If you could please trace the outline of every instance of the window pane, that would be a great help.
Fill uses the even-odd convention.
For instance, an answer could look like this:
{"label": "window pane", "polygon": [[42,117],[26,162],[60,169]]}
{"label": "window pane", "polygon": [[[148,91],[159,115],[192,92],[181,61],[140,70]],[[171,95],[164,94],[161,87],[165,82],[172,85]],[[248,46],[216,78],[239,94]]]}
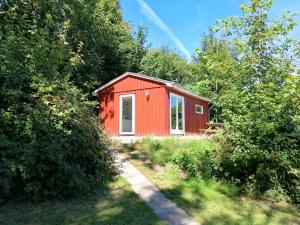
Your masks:
{"label": "window pane", "polygon": [[122,132],[132,132],[132,97],[123,97],[122,100]]}
{"label": "window pane", "polygon": [[176,98],[175,96],[171,96],[171,127],[172,129],[176,129]]}
{"label": "window pane", "polygon": [[200,105],[195,105],[195,112],[199,114],[203,114],[203,107]]}
{"label": "window pane", "polygon": [[179,130],[183,130],[183,103],[181,98],[178,98],[178,128]]}

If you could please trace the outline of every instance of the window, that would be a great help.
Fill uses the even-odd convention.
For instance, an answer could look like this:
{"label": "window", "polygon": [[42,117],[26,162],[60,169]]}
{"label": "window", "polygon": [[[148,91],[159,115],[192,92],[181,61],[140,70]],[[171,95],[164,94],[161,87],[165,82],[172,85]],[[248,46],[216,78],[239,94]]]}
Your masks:
{"label": "window", "polygon": [[127,95],[120,95],[120,134],[134,134],[135,130],[135,95],[133,94],[129,94]]}
{"label": "window", "polygon": [[170,114],[171,134],[184,134],[184,97],[174,94],[175,93],[170,93]]}
{"label": "window", "polygon": [[199,114],[203,114],[203,106],[199,105],[196,104],[195,107],[195,113]]}

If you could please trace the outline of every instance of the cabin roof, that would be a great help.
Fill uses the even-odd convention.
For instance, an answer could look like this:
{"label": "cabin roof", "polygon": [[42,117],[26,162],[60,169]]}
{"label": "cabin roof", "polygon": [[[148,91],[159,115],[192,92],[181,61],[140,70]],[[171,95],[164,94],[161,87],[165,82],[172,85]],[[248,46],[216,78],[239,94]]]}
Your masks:
{"label": "cabin roof", "polygon": [[207,98],[199,96],[194,92],[183,86],[174,82],[169,81],[153,77],[138,73],[128,72],[126,72],[121,75],[117,77],[109,82],[103,85],[94,91],[92,95],[97,96],[98,92],[115,83],[124,78],[128,76],[136,77],[138,78],[147,80],[160,83],[163,84],[169,88],[172,89],[176,90],[183,93],[194,97],[208,102],[212,102]]}

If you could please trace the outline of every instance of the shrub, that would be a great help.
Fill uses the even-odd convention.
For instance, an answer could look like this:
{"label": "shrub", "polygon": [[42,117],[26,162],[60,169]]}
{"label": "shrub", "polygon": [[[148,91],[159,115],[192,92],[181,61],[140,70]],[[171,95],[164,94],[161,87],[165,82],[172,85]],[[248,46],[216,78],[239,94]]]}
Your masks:
{"label": "shrub", "polygon": [[213,171],[213,167],[212,154],[213,154],[212,149],[209,148],[209,145],[206,146],[201,144],[195,145],[196,142],[186,143],[186,144],[182,144],[184,145],[174,153],[172,157],[172,162],[177,165],[179,166],[179,168],[185,171],[189,174],[189,176],[195,177],[196,176],[209,177],[211,176]]}
{"label": "shrub", "polygon": [[[1,1],[0,6],[1,39],[0,44],[0,56],[1,60],[0,73],[0,201],[18,196],[24,196],[31,200],[36,201],[51,198],[62,198],[90,192],[96,190],[98,183],[105,180],[110,174],[111,161],[107,153],[107,139],[93,119],[90,111],[92,104],[82,90],[91,90],[99,77],[92,82],[83,67],[89,65],[85,42],[82,38],[77,39],[71,34],[82,33],[79,27],[73,26],[75,12],[82,9],[91,4],[83,3],[66,3],[52,4],[46,1],[17,1]],[[99,70],[94,70],[91,74],[100,74]],[[86,25],[84,29],[95,29]],[[80,79],[80,74],[85,74]],[[113,5],[117,6],[116,1]]]}
{"label": "shrub", "polygon": [[[59,98],[55,96],[55,101],[48,96],[50,101],[45,104],[40,102],[26,106],[26,113],[16,114],[12,117],[6,116],[5,122],[8,126],[5,129],[2,127],[0,135],[2,139],[0,146],[1,150],[0,172],[1,176],[0,183],[0,192],[2,201],[7,198],[14,197],[23,196],[32,201],[40,201],[45,199],[62,198],[95,192],[101,183],[106,181],[110,176],[112,171],[111,160],[107,153],[108,143],[108,138],[101,130],[97,122],[96,118],[89,114],[87,104],[84,102],[73,103],[74,99],[78,97],[76,90],[69,90],[70,94],[64,96]],[[72,102],[73,108],[68,107]]]}
{"label": "shrub", "polygon": [[213,152],[219,148],[217,144],[207,140],[200,140],[184,141],[177,138],[167,138],[160,141],[154,140],[151,136],[143,139],[137,144],[137,148],[149,159],[154,163],[161,164],[172,163],[176,165],[181,169],[187,172],[192,177],[198,176],[202,176],[207,177],[212,175],[213,171]]}
{"label": "shrub", "polygon": [[223,150],[217,158],[218,167],[223,169],[218,172],[220,176],[226,177],[238,183],[253,185],[258,192],[267,193],[271,190],[280,190],[280,195],[287,195],[285,199],[290,199],[295,203],[300,203],[300,140],[299,117],[300,102],[299,79],[296,78],[291,81],[287,80],[285,86],[280,89],[271,85],[264,85],[258,86],[255,94],[248,94],[240,97],[237,105],[233,107],[232,111],[229,110],[226,115],[226,121],[223,133]]}

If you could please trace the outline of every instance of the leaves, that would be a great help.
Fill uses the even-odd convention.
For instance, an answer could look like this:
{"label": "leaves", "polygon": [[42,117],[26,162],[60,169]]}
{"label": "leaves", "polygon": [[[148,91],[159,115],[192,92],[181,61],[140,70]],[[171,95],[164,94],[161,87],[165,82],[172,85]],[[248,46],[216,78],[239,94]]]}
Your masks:
{"label": "leaves", "polygon": [[198,69],[198,81],[190,86],[201,95],[208,93],[209,97],[213,99],[217,106],[211,114],[216,119],[225,121],[221,139],[224,149],[216,159],[220,166],[225,169],[221,173],[221,177],[243,184],[255,185],[257,191],[264,192],[268,190],[283,190],[284,194],[289,196],[292,201],[299,202],[299,180],[292,174],[292,168],[299,169],[300,159],[299,107],[300,99],[299,77],[293,75],[297,72],[299,56],[297,52],[300,48],[298,42],[289,38],[288,34],[295,27],[294,14],[286,12],[279,17],[272,20],[268,19],[268,11],[272,5],[272,0],[252,0],[241,6],[242,12],[241,16],[232,16],[224,20],[217,20],[218,26],[212,29],[212,33],[203,37],[201,46],[197,52],[198,56],[195,65]]}
{"label": "leaves", "polygon": [[[85,39],[78,38],[70,41],[74,34],[69,33],[72,31],[76,34],[83,33],[87,30],[97,29],[94,23],[86,24],[82,23],[74,28],[73,13],[84,18],[87,14],[77,11],[88,6],[93,7],[93,2],[76,1],[53,4],[49,1],[13,1],[0,3],[1,12],[5,12],[0,18],[2,33],[0,45],[0,56],[1,60],[0,73],[0,154],[1,158],[0,163],[0,200],[19,195],[35,201],[51,198],[62,198],[95,191],[99,182],[104,180],[111,172],[111,163],[107,151],[107,139],[98,123],[91,113],[91,108],[94,103],[89,101],[82,85],[89,83],[89,77],[84,77],[79,84],[73,79],[79,74],[84,73],[81,68],[92,61],[88,60],[93,51],[85,48],[87,44]],[[110,5],[114,8],[118,9],[118,5]]]}
{"label": "leaves", "polygon": [[171,50],[165,47],[159,49],[152,49],[148,51],[146,55],[142,58],[141,63],[141,72],[155,77],[175,82],[181,84],[186,84],[190,83],[193,78],[192,72],[188,63],[180,56]]}

